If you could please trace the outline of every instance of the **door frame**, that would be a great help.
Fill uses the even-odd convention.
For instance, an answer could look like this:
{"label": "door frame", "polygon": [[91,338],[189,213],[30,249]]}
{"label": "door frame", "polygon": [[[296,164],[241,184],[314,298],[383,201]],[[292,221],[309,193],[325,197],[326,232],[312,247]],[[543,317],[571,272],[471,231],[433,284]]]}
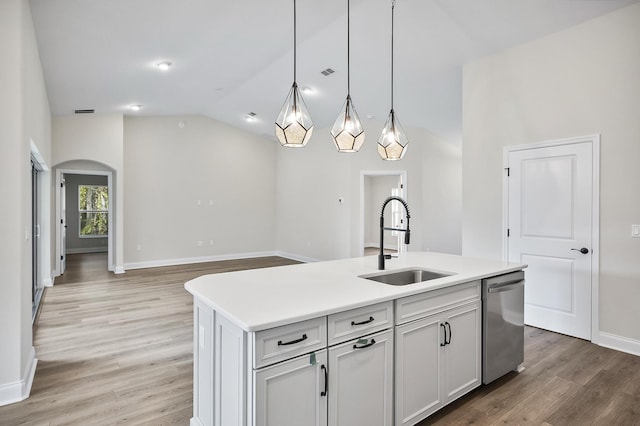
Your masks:
{"label": "door frame", "polygon": [[[360,173],[360,220],[359,239],[358,256],[364,256],[365,230],[365,178],[368,176],[397,176],[401,178],[404,189],[404,198],[408,203],[408,189],[407,170],[382,170],[384,171],[376,170],[362,170]],[[398,248],[399,254],[402,250],[401,243]]]}
{"label": "door frame", "polygon": [[599,344],[599,283],[600,215],[600,134],[594,134],[577,137],[547,141],[533,144],[509,146],[503,148],[503,209],[502,228],[503,232],[502,257],[504,261],[508,261],[508,241],[507,232],[509,213],[508,169],[509,165],[509,154],[513,152],[527,150],[583,143],[590,143],[592,150],[592,214],[591,227],[592,243],[591,252],[592,256],[591,269],[591,343]]}
{"label": "door frame", "polygon": [[63,253],[62,241],[60,229],[60,225],[62,217],[61,210],[62,204],[60,198],[60,193],[59,189],[62,182],[63,174],[95,175],[100,176],[107,176],[107,183],[109,195],[109,202],[108,213],[109,217],[108,224],[108,271],[115,272],[113,242],[114,244],[113,227],[113,220],[114,216],[113,209],[113,202],[115,199],[115,194],[113,188],[113,171],[88,170],[68,169],[56,169],[56,232],[56,242],[55,275],[59,277],[61,269],[61,256]]}

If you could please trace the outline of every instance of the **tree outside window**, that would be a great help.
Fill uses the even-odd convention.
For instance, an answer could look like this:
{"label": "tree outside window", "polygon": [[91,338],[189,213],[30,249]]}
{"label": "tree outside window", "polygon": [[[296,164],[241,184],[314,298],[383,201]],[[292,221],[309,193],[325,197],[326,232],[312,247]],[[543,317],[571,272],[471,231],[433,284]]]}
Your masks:
{"label": "tree outside window", "polygon": [[103,237],[108,235],[108,211],[109,199],[107,186],[93,186],[79,185],[79,233],[80,237]]}

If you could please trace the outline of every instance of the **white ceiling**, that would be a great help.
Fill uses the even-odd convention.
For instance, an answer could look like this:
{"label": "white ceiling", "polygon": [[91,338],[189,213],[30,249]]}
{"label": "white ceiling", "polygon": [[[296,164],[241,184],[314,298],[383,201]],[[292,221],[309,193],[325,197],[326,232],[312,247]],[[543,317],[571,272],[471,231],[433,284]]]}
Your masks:
{"label": "white ceiling", "polygon": [[[30,0],[51,108],[54,115],[71,115],[75,109],[95,108],[97,114],[119,112],[134,115],[203,114],[258,134],[273,135],[273,123],[292,84],[292,0],[51,0]],[[453,142],[460,141],[462,122],[461,87],[462,63],[553,33],[640,0],[397,0],[395,27],[395,111],[405,127],[422,127]],[[317,128],[332,125],[346,96],[346,0],[298,0],[298,85],[313,88],[315,93],[303,95]],[[384,121],[390,107],[390,0],[351,0],[351,94],[362,121],[369,115]],[[174,64],[168,73],[160,72],[154,64],[165,59]],[[243,116],[255,111],[257,120],[248,124]],[[127,110],[129,104],[144,105],[139,113]],[[337,72],[325,78],[320,72],[329,67]]]}

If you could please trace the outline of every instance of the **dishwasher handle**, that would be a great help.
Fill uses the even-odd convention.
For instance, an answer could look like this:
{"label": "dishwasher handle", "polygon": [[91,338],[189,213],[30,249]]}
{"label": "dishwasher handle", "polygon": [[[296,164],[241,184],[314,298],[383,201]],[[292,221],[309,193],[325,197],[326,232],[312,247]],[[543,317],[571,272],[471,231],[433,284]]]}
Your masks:
{"label": "dishwasher handle", "polygon": [[500,292],[509,291],[524,285],[524,280],[519,280],[521,281],[509,282],[499,286],[489,287],[488,289],[488,293],[496,293]]}

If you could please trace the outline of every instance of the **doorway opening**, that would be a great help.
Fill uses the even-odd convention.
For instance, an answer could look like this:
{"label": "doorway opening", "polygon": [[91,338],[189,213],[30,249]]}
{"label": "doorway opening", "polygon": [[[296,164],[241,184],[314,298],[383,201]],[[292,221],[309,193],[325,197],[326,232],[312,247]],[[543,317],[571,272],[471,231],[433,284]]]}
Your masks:
{"label": "doorway opening", "polygon": [[51,273],[50,234],[51,212],[49,206],[51,202],[49,189],[51,185],[51,173],[35,143],[31,139],[31,228],[30,232],[31,244],[31,264],[32,322],[35,321],[44,291],[44,287],[51,285],[52,281]]}
{"label": "doorway opening", "polygon": [[[380,239],[380,230],[379,226],[380,210],[384,200],[390,196],[398,196],[406,200],[407,188],[407,171],[402,171],[361,171],[360,188],[360,256],[378,254],[380,249],[379,245]],[[397,228],[404,228],[406,223],[405,212],[399,202],[393,200],[385,211],[386,226]],[[396,254],[405,251],[402,233],[395,231],[385,231],[385,253]]]}
{"label": "doorway opening", "polygon": [[56,221],[58,228],[56,235],[56,258],[57,262],[56,275],[63,275],[66,269],[66,259],[68,254],[98,253],[107,253],[107,270],[113,272],[115,268],[113,252],[113,202],[115,195],[113,188],[113,173],[109,171],[69,169],[58,169],[56,173],[57,198]]}
{"label": "doorway opening", "polygon": [[40,239],[41,235],[40,216],[40,204],[39,199],[40,195],[39,180],[39,175],[41,168],[37,160],[32,158],[31,163],[31,192],[32,206],[31,213],[32,225],[31,229],[32,253],[32,278],[31,282],[32,286],[32,321],[35,317],[39,306],[43,291],[43,284],[40,275],[40,254],[41,248]]}

